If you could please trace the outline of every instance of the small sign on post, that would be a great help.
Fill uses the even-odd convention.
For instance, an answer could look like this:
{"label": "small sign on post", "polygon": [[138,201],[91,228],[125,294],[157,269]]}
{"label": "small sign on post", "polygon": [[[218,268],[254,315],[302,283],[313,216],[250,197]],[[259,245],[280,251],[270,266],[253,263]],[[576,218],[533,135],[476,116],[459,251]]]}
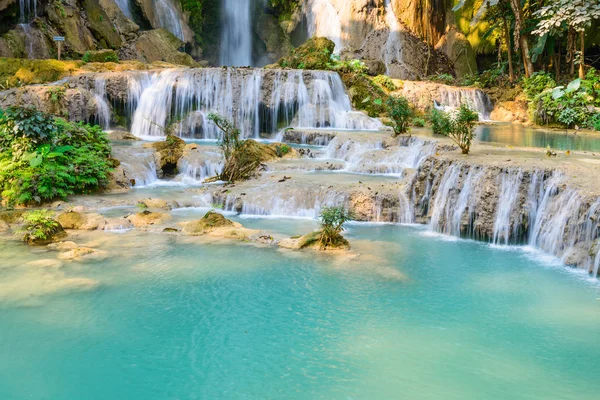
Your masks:
{"label": "small sign on post", "polygon": [[56,43],[57,41],[58,56],[58,60],[62,59],[61,58],[61,54],[62,42],[66,41],[64,40],[66,39],[62,36],[54,36],[53,39]]}

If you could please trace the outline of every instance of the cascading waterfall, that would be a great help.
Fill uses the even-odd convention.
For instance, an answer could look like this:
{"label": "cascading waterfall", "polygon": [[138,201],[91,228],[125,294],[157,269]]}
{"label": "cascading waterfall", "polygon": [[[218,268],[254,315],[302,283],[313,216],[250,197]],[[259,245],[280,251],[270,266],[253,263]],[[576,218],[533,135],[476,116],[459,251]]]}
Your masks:
{"label": "cascading waterfall", "polygon": [[383,53],[383,59],[386,66],[388,76],[390,73],[390,65],[393,63],[401,60],[402,45],[399,33],[400,29],[401,28],[390,0],[385,0],[385,20],[389,30],[389,34],[385,45],[382,49]]}
{"label": "cascading waterfall", "polygon": [[473,167],[471,167],[457,199],[454,211],[450,217],[449,221],[446,221],[446,232],[451,235],[459,237],[466,233],[467,236],[474,234],[469,231],[463,232],[463,220],[465,213],[467,216],[467,225],[470,229],[472,222],[473,214],[475,210],[475,199],[474,192],[478,185],[483,175],[483,170]]}
{"label": "cascading waterfall", "polygon": [[132,20],[133,16],[133,15],[131,11],[131,7],[130,0],[115,0],[115,2],[125,16]]}
{"label": "cascading waterfall", "polygon": [[252,36],[251,13],[251,0],[223,0],[221,10],[223,17],[221,40],[220,64],[226,66],[249,66],[253,65],[252,58]]}
{"label": "cascading waterfall", "polygon": [[330,0],[308,0],[304,5],[304,14],[307,15],[308,23],[308,31],[310,37],[325,37],[333,41],[335,45],[335,53],[337,54],[343,49],[344,45],[342,38],[342,24],[337,10]]}
{"label": "cascading waterfall", "polygon": [[28,23],[37,17],[37,0],[19,0],[20,14],[20,23]]}
{"label": "cascading waterfall", "polygon": [[22,24],[18,24],[18,26],[22,31],[25,36],[25,47],[27,51],[27,55],[29,59],[34,59],[35,57],[35,53],[33,47],[34,41],[32,29],[31,25],[24,23],[20,23]]}
{"label": "cascading waterfall", "polygon": [[[297,127],[374,130],[382,127],[380,122],[352,109],[350,101],[339,76],[334,73],[322,71],[272,71],[256,69],[208,69],[169,70],[147,76],[143,74],[132,74],[129,85],[130,108],[134,109],[131,132],[138,137],[164,137],[167,122],[178,120],[188,122],[178,124],[178,135],[182,137],[198,137],[215,140],[220,134],[217,128],[205,118],[211,112],[219,113],[239,126],[244,137],[259,137],[261,131],[271,134],[276,132],[280,123]],[[195,113],[196,126],[190,126],[190,113]]]}
{"label": "cascading waterfall", "polygon": [[514,231],[518,225],[517,223],[511,224],[511,218],[515,209],[518,205],[517,203],[519,198],[520,188],[523,178],[523,172],[519,170],[515,171],[508,171],[502,175],[501,179],[499,196],[493,235],[492,242],[496,244],[503,244],[508,245],[511,237],[517,236],[515,231],[512,236],[510,229],[512,224]]}
{"label": "cascading waterfall", "polygon": [[169,31],[178,38],[183,41],[185,41],[185,37],[181,20],[180,12],[170,0],[155,0],[154,4],[159,26]]}
{"label": "cascading waterfall", "polygon": [[446,111],[453,111],[459,108],[463,103],[468,105],[479,114],[480,121],[489,121],[491,112],[493,109],[493,105],[490,99],[486,93],[479,89],[468,89],[449,87],[442,87],[440,90],[441,102],[435,104],[436,108]]}
{"label": "cascading waterfall", "polygon": [[102,75],[98,75],[95,79],[93,94],[95,99],[96,107],[95,122],[101,127],[105,130],[110,129],[110,125],[111,113],[110,107],[106,99],[106,80]]}
{"label": "cascading waterfall", "polygon": [[446,171],[440,182],[440,184],[433,200],[433,206],[430,224],[430,229],[436,231],[440,231],[444,233],[450,233],[454,211],[450,205],[450,199],[451,191],[457,187],[461,171],[462,165],[458,164],[452,164]]}
{"label": "cascading waterfall", "polygon": [[223,156],[219,152],[212,150],[207,150],[203,151],[199,151],[186,155],[179,160],[178,165],[179,176],[177,177],[185,184],[197,184],[202,183],[205,179],[213,177],[221,173],[224,166],[224,161]]}

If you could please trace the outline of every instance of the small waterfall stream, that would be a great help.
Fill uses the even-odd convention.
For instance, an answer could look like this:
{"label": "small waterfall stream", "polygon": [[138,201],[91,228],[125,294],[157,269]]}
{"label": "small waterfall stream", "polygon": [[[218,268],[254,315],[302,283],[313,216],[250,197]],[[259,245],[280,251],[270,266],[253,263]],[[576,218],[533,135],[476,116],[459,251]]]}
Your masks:
{"label": "small waterfall stream", "polygon": [[182,41],[185,41],[185,37],[182,24],[180,12],[172,2],[172,0],[155,0],[154,4],[159,26],[166,29]]}
{"label": "small waterfall stream", "polygon": [[490,99],[486,93],[479,89],[469,89],[450,87],[444,87],[440,89],[441,102],[434,104],[436,108],[446,111],[453,111],[459,108],[462,104],[466,104],[479,114],[480,121],[490,121],[490,114],[493,109],[493,105]]}
{"label": "small waterfall stream", "polygon": [[511,238],[518,235],[511,235],[511,226],[516,227],[517,223],[511,223],[511,219],[517,206],[520,191],[520,187],[523,179],[523,173],[520,169],[516,171],[508,171],[502,175],[501,179],[499,196],[493,235],[492,242],[496,244],[503,244],[508,245]]}
{"label": "small waterfall stream", "polygon": [[338,54],[343,49],[344,45],[342,37],[342,23],[336,7],[332,4],[330,0],[308,0],[304,5],[304,14],[307,15],[309,36],[312,37],[325,37],[331,40],[335,43],[335,53]]}
{"label": "small waterfall stream", "polygon": [[221,38],[220,63],[225,66],[249,66],[253,65],[252,54],[252,35],[251,12],[251,6],[252,0],[223,0],[221,8],[223,17]]}
{"label": "small waterfall stream", "polygon": [[133,15],[131,11],[131,7],[130,0],[115,0],[115,2],[124,15],[130,19],[132,19]]}
{"label": "small waterfall stream", "polygon": [[323,128],[375,130],[382,126],[380,122],[352,109],[351,104],[338,74],[324,71],[275,71],[255,69],[234,69],[209,68],[185,70],[169,70],[153,74],[131,74],[129,86],[129,107],[133,114],[131,132],[138,137],[163,137],[166,122],[179,121],[177,134],[182,137],[196,137],[215,140],[220,134],[216,126],[206,120],[206,116],[211,112],[216,112],[233,121],[240,126],[244,137],[259,137],[260,133],[275,134],[281,125],[309,128]]}
{"label": "small waterfall stream", "polygon": [[101,75],[97,75],[95,79],[94,86],[93,94],[95,99],[96,107],[95,121],[102,129],[106,130],[110,129],[111,111],[110,107],[106,99],[106,82],[105,78]]}
{"label": "small waterfall stream", "polygon": [[30,22],[37,17],[37,0],[19,0],[20,16],[20,22],[24,24]]}
{"label": "small waterfall stream", "polygon": [[382,49],[383,53],[383,59],[386,66],[388,76],[390,73],[390,66],[393,62],[397,62],[401,60],[402,45],[400,35],[399,36],[400,26],[394,10],[390,0],[385,0],[385,20],[389,30],[389,34],[385,45]]}

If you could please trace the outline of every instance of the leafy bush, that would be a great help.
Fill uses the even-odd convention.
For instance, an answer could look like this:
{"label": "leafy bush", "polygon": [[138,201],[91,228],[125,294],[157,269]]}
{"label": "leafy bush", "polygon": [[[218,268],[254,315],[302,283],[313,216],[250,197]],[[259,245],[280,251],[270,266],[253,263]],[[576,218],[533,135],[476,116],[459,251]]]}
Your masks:
{"label": "leafy bush", "polygon": [[471,143],[474,138],[474,127],[479,118],[478,114],[474,111],[466,104],[462,104],[459,109],[452,114],[437,110],[437,113],[435,117],[437,120],[436,125],[434,125],[434,133],[443,135],[448,137],[458,145],[464,155],[469,154]]}
{"label": "leafy bush", "polygon": [[104,61],[107,62],[113,62],[117,63],[119,62],[119,58],[118,57],[115,53],[107,54]]}
{"label": "leafy bush", "polygon": [[419,117],[414,117],[412,121],[413,126],[418,127],[424,127],[425,125],[425,121],[424,119]]}
{"label": "leafy bush", "polygon": [[61,226],[53,217],[52,213],[44,209],[39,210],[35,210],[24,213],[23,216],[24,225],[15,233],[21,236],[21,240],[29,244],[37,244],[49,241],[58,235],[64,234],[63,228]]}
{"label": "leafy bush", "polygon": [[332,54],[330,57],[330,61],[327,65],[327,69],[344,73],[365,73],[368,69],[368,68],[363,61],[357,59],[345,60],[341,60],[339,56]]}
{"label": "leafy bush", "polygon": [[448,114],[436,108],[433,108],[430,113],[428,117],[434,134],[439,135],[446,135],[450,130],[450,119]]}
{"label": "leafy bush", "polygon": [[336,206],[332,207],[324,207],[319,214],[321,228],[319,241],[321,249],[328,247],[339,247],[348,243],[341,234],[344,230],[344,224],[353,218],[352,214],[342,206]]}
{"label": "leafy bush", "polygon": [[600,131],[600,113],[595,113],[597,114],[593,114],[589,119],[587,125],[588,128],[598,131]]}
{"label": "leafy bush", "polygon": [[2,198],[10,204],[22,204],[39,203],[59,198],[63,199],[72,194],[85,193],[107,185],[111,164],[110,156],[111,150],[107,137],[99,127],[90,125],[70,123],[60,119],[55,119],[36,110],[18,107],[10,107],[0,114],[0,188]]}
{"label": "leafy bush", "polygon": [[388,109],[388,113],[393,122],[394,132],[395,136],[409,132],[409,123],[413,115],[410,105],[407,99],[401,96],[390,96],[386,103]]}
{"label": "leafy bush", "polygon": [[275,149],[277,156],[277,157],[281,158],[288,154],[291,150],[290,146],[286,144],[280,144],[276,145]]}
{"label": "leafy bush", "polygon": [[90,51],[86,51],[83,56],[82,59],[83,62],[86,63],[90,62],[91,56],[91,55]]}
{"label": "leafy bush", "polygon": [[397,90],[397,87],[395,83],[387,76],[383,75],[379,75],[375,77],[374,76],[373,81],[376,83],[380,85],[389,91],[393,91]]}

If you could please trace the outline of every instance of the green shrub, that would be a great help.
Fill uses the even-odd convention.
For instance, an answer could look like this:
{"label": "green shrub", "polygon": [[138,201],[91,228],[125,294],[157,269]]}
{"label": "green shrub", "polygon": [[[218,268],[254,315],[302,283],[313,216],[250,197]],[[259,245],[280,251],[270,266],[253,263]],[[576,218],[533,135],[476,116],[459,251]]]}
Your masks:
{"label": "green shrub", "polygon": [[291,150],[290,146],[286,144],[280,144],[276,145],[275,149],[277,156],[277,157],[281,158],[288,154]]}
{"label": "green shrub", "polygon": [[428,118],[430,123],[432,127],[433,133],[437,135],[447,135],[450,130],[450,121],[449,114],[437,109],[438,108],[433,108],[429,114]]}
{"label": "green shrub", "polygon": [[53,219],[53,214],[47,210],[43,209],[39,210],[35,210],[24,213],[22,217],[25,224],[15,233],[21,236],[21,240],[29,244],[36,244],[46,242],[51,240],[56,236],[64,233],[63,229],[57,221]]}
{"label": "green shrub", "polygon": [[413,126],[418,127],[424,127],[425,125],[425,120],[422,118],[418,117],[414,117],[412,121]]}
{"label": "green shrub", "polygon": [[86,63],[90,62],[91,55],[90,51],[86,51],[83,56],[82,59],[83,62]]}
{"label": "green shrub", "polygon": [[334,206],[332,207],[324,207],[321,211],[319,216],[321,229],[319,239],[320,247],[323,249],[327,247],[339,247],[348,243],[341,234],[344,230],[344,224],[353,219],[352,214],[342,206]]}
{"label": "green shrub", "polygon": [[116,53],[112,53],[107,55],[106,56],[104,61],[107,62],[113,62],[118,63],[119,61],[119,59]]}
{"label": "green shrub", "polygon": [[379,75],[375,77],[374,76],[373,81],[376,83],[380,85],[389,91],[393,91],[397,90],[397,86],[395,84],[392,80],[392,79],[387,76],[383,75]]}
{"label": "green shrub", "polygon": [[600,113],[595,113],[597,114],[593,114],[588,120],[587,127],[594,130],[599,131],[600,131]]}
{"label": "green shrub", "polygon": [[478,114],[474,111],[466,104],[462,104],[459,109],[451,114],[446,112],[437,110],[435,117],[438,121],[434,124],[434,133],[443,135],[448,137],[458,145],[464,155],[469,154],[471,143],[474,138],[474,127],[479,118]]}
{"label": "green shrub", "polygon": [[12,106],[0,114],[0,189],[2,198],[9,204],[23,204],[40,203],[58,198],[63,199],[72,194],[89,192],[107,185],[111,166],[109,142],[105,134],[99,127],[78,123],[71,123],[45,115],[36,110]]}
{"label": "green shrub", "polygon": [[388,113],[393,122],[394,132],[395,136],[409,132],[409,123],[413,115],[409,102],[405,97],[399,96],[390,96],[386,103],[388,109]]}
{"label": "green shrub", "polygon": [[330,61],[327,65],[327,69],[344,73],[357,73],[361,74],[367,72],[368,68],[363,61],[357,59],[345,60],[341,60],[339,56],[332,54],[330,57]]}

